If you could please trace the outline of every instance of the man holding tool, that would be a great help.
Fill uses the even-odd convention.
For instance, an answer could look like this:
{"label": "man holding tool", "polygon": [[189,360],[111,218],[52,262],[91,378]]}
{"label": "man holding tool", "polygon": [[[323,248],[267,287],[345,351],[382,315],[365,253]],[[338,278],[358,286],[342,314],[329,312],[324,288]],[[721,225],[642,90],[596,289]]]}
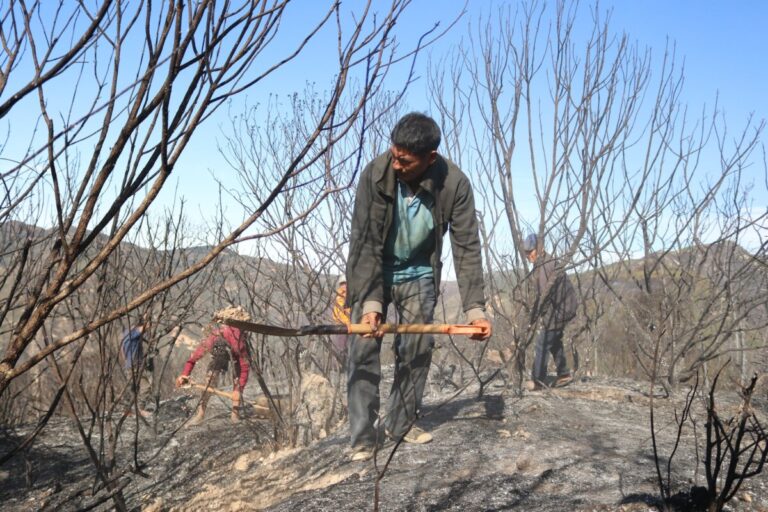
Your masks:
{"label": "man holding tool", "polygon": [[[432,323],[440,284],[441,256],[444,234],[449,231],[457,278],[467,323],[483,328],[471,339],[484,340],[491,336],[491,324],[486,318],[481,254],[472,188],[469,180],[456,165],[437,153],[442,134],[435,121],[424,114],[410,113],[399,120],[391,134],[391,149],[371,162],[360,176],[353,213],[349,255],[346,272],[348,281],[348,303],[352,308],[352,319],[370,326],[374,333],[352,337],[348,358],[348,400],[353,460],[364,460],[371,457],[380,438],[375,426],[379,412],[380,352],[382,337],[380,326],[390,303],[394,306],[400,323]],[[432,435],[414,427],[428,374],[434,342],[431,334],[396,334],[394,345],[396,360],[394,381],[383,420],[386,435],[395,440],[420,443],[431,442]]]}
{"label": "man holding tool", "polygon": [[[214,323],[210,329],[210,333],[200,344],[187,361],[181,374],[176,381],[176,387],[182,387],[190,383],[190,375],[198,360],[207,353],[211,353],[211,359],[207,370],[206,387],[201,398],[196,415],[190,420],[189,425],[199,425],[204,419],[207,406],[211,393],[208,388],[216,388],[219,381],[228,373],[229,363],[233,363],[231,373],[233,384],[231,422],[236,423],[240,421],[239,410],[242,393],[249,376],[249,355],[246,342],[246,334],[237,327],[227,326],[218,326]],[[225,311],[228,316],[243,321],[250,321],[250,315],[238,306]],[[221,316],[222,312],[216,314]]]}

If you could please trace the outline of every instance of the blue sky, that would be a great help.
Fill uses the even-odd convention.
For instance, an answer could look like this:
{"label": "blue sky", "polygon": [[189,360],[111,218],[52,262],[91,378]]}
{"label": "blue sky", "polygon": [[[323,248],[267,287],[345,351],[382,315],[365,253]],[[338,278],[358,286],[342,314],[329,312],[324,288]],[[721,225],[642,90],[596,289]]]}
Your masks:
{"label": "blue sky", "polygon": [[[768,117],[768,96],[765,92],[768,79],[768,2],[756,1],[668,0],[621,0],[600,2],[599,9],[611,11],[611,26],[615,32],[624,32],[641,46],[652,48],[655,60],[663,55],[667,39],[676,44],[678,57],[685,59],[686,77],[686,96],[692,105],[711,102],[719,91],[721,104],[735,122],[753,112],[764,118]],[[407,29],[415,33],[423,27],[459,11],[465,2],[456,0],[414,0],[410,10],[411,15],[402,21]],[[440,54],[459,42],[466,32],[466,23],[475,22],[480,14],[493,13],[500,5],[521,3],[496,0],[485,1],[469,0],[467,7],[467,13],[455,28],[429,50],[433,55]],[[587,4],[582,2],[580,24],[589,26]]]}
{"label": "blue sky", "polygon": [[[601,2],[600,9],[611,11],[611,26],[615,32],[625,32],[642,47],[647,46],[652,50],[654,61],[660,61],[668,40],[676,45],[677,61],[685,65],[685,86],[683,96],[693,110],[699,110],[705,103],[710,109],[719,94],[719,107],[725,114],[731,130],[741,129],[750,113],[758,119],[768,118],[768,97],[765,92],[768,81],[766,58],[768,51],[768,2],[756,1],[737,2],[680,0],[670,1],[655,0],[627,1]],[[247,102],[254,103],[272,93],[281,94],[302,89],[307,81],[316,81],[321,88],[334,55],[334,34],[329,29],[293,63],[247,94]],[[466,36],[466,25],[510,1],[468,1],[467,13],[451,31],[421,55],[416,67],[416,75],[422,77],[411,86],[408,96],[408,105],[415,110],[429,110],[424,77],[428,56],[437,57],[446,53]],[[414,0],[408,10],[408,15],[401,19],[398,34],[404,48],[408,47],[424,29],[439,21],[443,27],[465,4],[458,0]],[[326,3],[313,0],[299,0],[289,7],[287,21],[280,36],[287,42],[311,23]],[[211,169],[219,169],[211,147],[198,146],[197,150],[190,151],[188,162]],[[209,123],[198,138],[210,141],[220,136],[220,129],[226,121],[221,116]],[[181,188],[193,203],[201,191],[182,184]],[[392,88],[399,88],[403,73],[392,73],[390,83]],[[581,16],[589,16],[588,4],[582,4]],[[580,24],[588,27],[590,19],[581,19]],[[375,2],[380,7],[386,7],[387,2]],[[281,43],[274,48],[285,48]]]}
{"label": "blue sky", "polygon": [[[677,64],[686,66],[683,99],[695,114],[705,106],[711,111],[717,98],[731,133],[740,132],[751,113],[759,120],[768,118],[768,98],[764,92],[768,83],[768,67],[765,63],[768,52],[768,1],[726,2],[682,0],[674,1],[651,0],[600,2],[600,11],[610,10],[610,26],[615,33],[625,33],[642,48],[649,47],[655,64],[661,61],[667,44],[675,46]],[[331,26],[293,65],[285,68],[258,88],[248,93],[247,101],[251,103],[270,93],[284,94],[302,88],[307,81],[317,81],[319,87],[326,83],[328,66],[333,66],[335,27]],[[481,16],[496,12],[503,5],[520,6],[517,2],[469,0],[467,12],[458,24],[420,56],[415,70],[418,80],[410,87],[407,99],[410,110],[430,111],[425,79],[428,57],[437,58],[447,53],[466,37],[468,24],[476,24]],[[402,47],[411,47],[422,32],[438,21],[444,28],[464,6],[463,0],[413,0],[397,31]],[[324,2],[300,0],[290,6],[281,37],[290,42],[313,21],[324,6]],[[190,153],[187,160],[191,165],[222,171],[212,147],[207,144]],[[756,180],[753,198],[755,210],[764,211],[768,203],[768,191],[760,168],[756,174],[746,173],[748,179]],[[194,216],[196,203],[206,204],[210,187],[185,186],[183,182],[179,188],[190,200],[190,213]],[[588,30],[591,25],[589,3],[582,3],[576,29]],[[211,141],[221,134],[214,121],[198,138]],[[390,76],[389,85],[394,89],[400,88],[405,69],[401,68]],[[376,2],[383,9],[388,2]],[[216,173],[226,178],[226,171]]]}
{"label": "blue sky", "polygon": [[[678,62],[685,62],[685,85],[683,97],[695,112],[705,104],[712,107],[717,94],[731,133],[740,131],[750,113],[760,120],[768,117],[768,99],[765,92],[768,79],[766,60],[768,49],[768,1],[660,0],[601,1],[600,10],[610,10],[612,31],[619,33],[625,32],[642,47],[652,48],[654,62],[660,62],[668,40],[675,44]],[[215,143],[228,127],[227,111],[224,107],[200,129],[179,165],[178,173],[163,193],[162,200],[169,203],[176,192],[187,199],[187,212],[192,223],[200,222],[202,216],[211,217],[212,173],[233,186],[232,172],[218,154]],[[308,82],[316,82],[319,89],[325,88],[329,81],[328,70],[334,68],[335,25],[330,24],[298,59],[234,101],[231,107],[235,112],[247,104],[264,103],[272,93],[284,98],[290,92],[302,90]],[[476,22],[481,15],[495,12],[503,5],[520,6],[521,2],[494,0],[470,0],[467,4],[467,13],[446,35],[426,50],[417,61],[415,73],[419,79],[410,87],[407,99],[409,110],[429,111],[425,77],[428,56],[436,59],[446,54],[466,37],[468,24]],[[443,28],[464,8],[464,0],[413,0],[396,31],[402,48],[410,48],[424,31],[439,21]],[[288,7],[278,36],[263,58],[262,64],[289,53],[295,45],[298,34],[304,34],[331,2],[319,0],[295,0]],[[763,182],[756,184],[755,206],[764,210],[768,202],[768,186]],[[590,27],[590,3],[582,3],[577,26]],[[392,90],[401,88],[405,65],[390,75],[388,85]],[[359,8],[362,2],[355,0],[342,2],[342,11]],[[376,0],[373,8],[386,10],[390,1]],[[24,132],[8,129],[13,137]]]}
{"label": "blue sky", "polygon": [[676,43],[678,55],[685,59],[686,79],[686,95],[691,105],[712,102],[715,94],[719,92],[721,105],[733,122],[737,123],[753,111],[760,119],[768,117],[768,98],[765,94],[765,85],[768,78],[768,69],[765,64],[768,50],[768,33],[765,28],[768,21],[768,3],[759,1],[654,1],[612,2],[614,27],[625,31],[640,43],[654,48],[656,56],[662,51],[667,37]]}

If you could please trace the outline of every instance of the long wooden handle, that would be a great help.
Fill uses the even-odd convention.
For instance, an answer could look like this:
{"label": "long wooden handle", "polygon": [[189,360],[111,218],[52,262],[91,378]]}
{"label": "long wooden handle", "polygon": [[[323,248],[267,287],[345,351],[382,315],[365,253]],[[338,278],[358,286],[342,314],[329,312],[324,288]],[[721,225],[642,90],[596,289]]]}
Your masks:
{"label": "long wooden handle", "polygon": [[[484,327],[465,324],[380,324],[379,331],[386,333],[413,334],[421,333],[428,334],[470,335],[481,334],[484,332]],[[347,330],[349,334],[369,334],[373,331],[370,325],[366,324],[350,324]]]}
{"label": "long wooden handle", "polygon": [[225,398],[233,399],[233,393],[231,392],[224,391],[212,386],[205,386],[207,385],[191,382],[183,387],[193,388],[209,392]]}
{"label": "long wooden handle", "polygon": [[[363,334],[368,334],[373,332],[369,324],[352,324],[348,326],[341,324],[319,325],[307,325],[299,327],[284,327],[226,318],[222,318],[222,323],[247,331],[276,336],[288,337],[314,335]],[[460,335],[473,335],[483,333],[486,329],[478,326],[462,324],[381,324],[380,331],[384,333],[422,333]]]}
{"label": "long wooden handle", "polygon": [[[227,392],[212,386],[208,386],[190,381],[190,382],[181,388],[192,388],[215,394],[216,395],[233,400],[233,392]],[[249,403],[254,409],[255,415],[263,417],[270,413],[270,408],[266,404],[259,401],[251,401],[243,403]]]}

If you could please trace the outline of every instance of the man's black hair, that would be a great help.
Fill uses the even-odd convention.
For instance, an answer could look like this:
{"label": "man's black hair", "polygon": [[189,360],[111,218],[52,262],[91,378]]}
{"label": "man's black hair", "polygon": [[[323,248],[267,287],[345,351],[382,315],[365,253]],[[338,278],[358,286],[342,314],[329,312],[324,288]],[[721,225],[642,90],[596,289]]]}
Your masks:
{"label": "man's black hair", "polygon": [[435,121],[427,115],[415,112],[412,112],[402,117],[396,124],[391,133],[391,140],[392,144],[418,155],[423,155],[428,153],[437,149],[441,140],[441,132],[439,127]]}

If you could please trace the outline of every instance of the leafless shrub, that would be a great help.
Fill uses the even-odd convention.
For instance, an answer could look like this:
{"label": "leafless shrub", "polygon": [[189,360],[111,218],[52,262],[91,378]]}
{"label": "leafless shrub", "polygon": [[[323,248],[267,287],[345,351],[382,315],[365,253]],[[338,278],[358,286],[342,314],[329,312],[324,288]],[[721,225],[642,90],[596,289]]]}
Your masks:
{"label": "leafless shrub", "polygon": [[755,374],[749,382],[741,387],[741,403],[736,414],[726,419],[721,416],[715,403],[715,392],[720,370],[712,382],[707,402],[706,443],[704,447],[704,466],[707,482],[707,491],[710,503],[708,511],[719,512],[736,494],[745,481],[761,473],[768,457],[768,435],[763,425],[756,415],[751,402],[759,378]]}
{"label": "leafless shrub", "polygon": [[[589,7],[592,23],[585,37],[576,36],[578,4],[559,3],[552,9],[537,1],[500,9],[496,15],[477,19],[463,44],[446,58],[433,62],[428,84],[445,133],[446,154],[464,168],[473,169],[479,197],[490,307],[506,339],[493,340],[494,350],[509,348],[518,383],[524,378],[526,361],[537,327],[537,315],[524,282],[529,268],[517,249],[527,230],[537,233],[549,253],[560,258],[561,270],[570,274],[581,298],[580,313],[573,325],[573,353],[585,355],[583,371],[649,377],[655,339],[663,340],[663,385],[672,388],[703,368],[732,351],[750,355],[763,344],[759,333],[766,327],[765,242],[750,254],[739,244],[766,220],[766,212],[752,210],[743,171],[755,161],[766,123],[750,118],[732,137],[717,107],[705,109],[693,120],[683,100],[683,72],[670,45],[659,62],[652,62],[650,51],[632,44],[628,36],[610,31],[610,15],[595,7]],[[750,274],[762,287],[742,281]],[[748,356],[740,366],[750,366]]]}
{"label": "leafless shrub", "polygon": [[[75,423],[100,485],[117,510],[127,509],[122,492],[127,471],[142,472],[146,460],[138,447],[139,429],[153,426],[140,417],[137,394],[130,389],[146,370],[124,372],[115,347],[123,330],[144,313],[154,320],[147,351],[157,352],[153,395],[156,408],[169,391],[168,374],[176,370],[174,345],[181,329],[211,316],[195,309],[198,299],[209,291],[217,260],[231,247],[246,240],[265,240],[297,222],[349,183],[334,183],[332,149],[347,137],[360,149],[374,114],[368,107],[381,90],[382,79],[396,60],[407,57],[394,47],[394,28],[409,2],[398,0],[376,14],[370,3],[356,7],[356,16],[348,19],[335,1],[272,63],[262,58],[283,25],[288,2],[277,0],[223,3],[206,0],[188,3],[170,1],[158,4],[64,3],[51,10],[46,4],[12,1],[2,6],[4,57],[0,61],[0,117],[28,140],[13,155],[4,144],[0,212],[3,294],[0,298],[0,331],[3,335],[0,383],[3,417],[15,422],[34,405],[39,427],[2,459],[28,447],[60,404]],[[184,227],[183,201],[170,205],[166,223],[152,226],[153,206],[172,176],[182,171],[179,164],[195,133],[227,100],[251,89],[280,67],[287,66],[323,29],[338,29],[338,68],[329,73],[326,92],[315,96],[311,112],[293,119],[293,128],[276,134],[271,143],[286,150],[267,168],[257,167],[251,177],[256,186],[239,219],[230,225],[219,211],[199,250],[190,252],[179,236]],[[294,190],[308,184],[321,193],[295,211],[295,217],[271,226],[262,220],[294,199]],[[133,438],[130,462],[116,448],[128,431]],[[22,134],[24,124],[14,122],[19,116],[36,118],[38,129]],[[69,102],[57,93],[72,91]]]}
{"label": "leafless shrub", "polygon": [[[740,402],[734,414],[723,414],[726,409],[717,406],[715,397],[719,380],[728,362],[716,373],[708,390],[703,397],[698,392],[698,376],[688,394],[681,411],[675,417],[677,432],[673,446],[664,463],[657,440],[653,401],[651,401],[651,429],[658,486],[663,505],[674,508],[682,503],[696,510],[722,511],[727,503],[734,498],[743,484],[763,471],[768,454],[768,434],[752,406],[751,402],[759,380],[756,373],[748,382],[740,387]],[[702,465],[706,480],[706,487],[696,485],[688,489],[673,494],[676,484],[673,479],[673,468],[677,451],[680,447],[686,426],[691,426],[696,434],[697,417],[693,403],[699,398],[703,399],[706,420],[704,424],[704,441],[699,449],[704,459],[699,461]],[[697,435],[694,442],[700,442]]]}

